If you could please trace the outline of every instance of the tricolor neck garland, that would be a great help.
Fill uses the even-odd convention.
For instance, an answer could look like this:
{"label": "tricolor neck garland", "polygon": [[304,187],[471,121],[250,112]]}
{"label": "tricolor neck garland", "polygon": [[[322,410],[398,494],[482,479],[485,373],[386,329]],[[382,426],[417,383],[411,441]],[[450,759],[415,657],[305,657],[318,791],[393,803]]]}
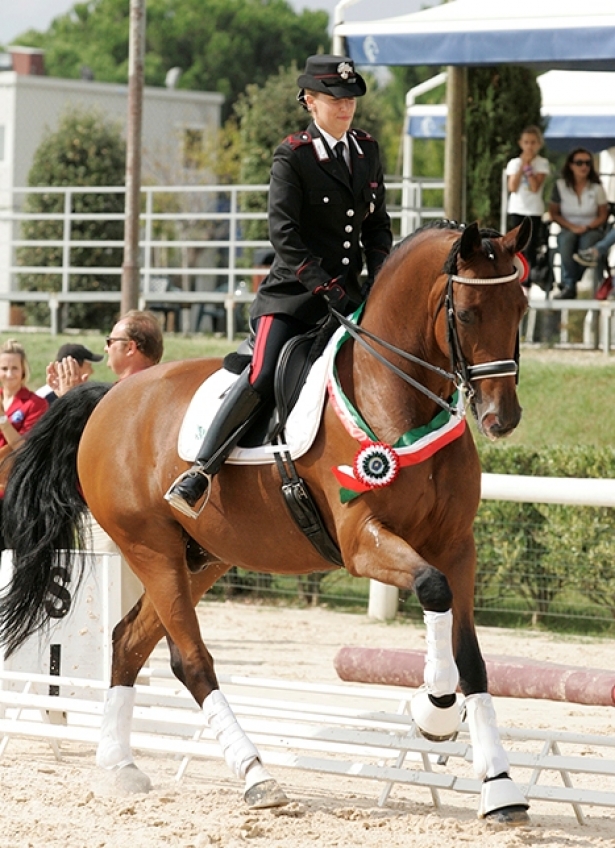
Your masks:
{"label": "tricolor neck garland", "polygon": [[[361,444],[352,466],[344,465],[333,467],[332,471],[341,485],[340,500],[345,503],[370,490],[390,485],[396,477],[400,468],[422,462],[462,435],[466,425],[466,420],[463,394],[456,390],[452,399],[456,411],[452,414],[444,408],[427,424],[406,432],[393,446],[380,442],[345,395],[340,385],[336,365],[337,353],[350,336],[346,333],[340,336],[332,361],[328,382],[328,391],[331,403],[347,432]],[[357,320],[358,312],[352,318]]]}

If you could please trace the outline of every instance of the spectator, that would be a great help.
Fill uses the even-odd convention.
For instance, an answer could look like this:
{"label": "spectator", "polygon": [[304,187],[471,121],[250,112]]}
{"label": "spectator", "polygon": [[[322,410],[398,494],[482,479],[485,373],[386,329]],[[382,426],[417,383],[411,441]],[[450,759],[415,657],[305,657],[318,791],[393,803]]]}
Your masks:
{"label": "spectator", "polygon": [[[544,143],[542,133],[538,127],[531,125],[522,130],[518,142],[521,152],[520,156],[509,160],[506,170],[508,190],[510,194],[508,204],[508,226],[510,230],[519,225],[524,217],[530,217],[532,224],[532,236],[530,242],[523,252],[530,269],[536,264],[537,250],[542,239],[544,226],[542,220],[545,210],[543,195],[544,183],[550,169],[548,160],[538,154]],[[527,282],[523,284],[529,294],[531,283],[528,275]]]}
{"label": "spectator", "polygon": [[37,395],[46,399],[50,405],[57,399],[60,382],[67,389],[85,382],[93,375],[93,362],[99,362],[103,360],[103,355],[94,353],[86,347],[80,344],[66,343],[59,348],[55,361],[49,363],[46,369],[46,384],[36,391]]}
{"label": "spectator", "polygon": [[[48,402],[26,387],[30,375],[28,362],[23,346],[15,340],[8,340],[0,348],[0,459],[4,460],[19,446],[25,435],[48,408]],[[1,529],[2,499],[4,492],[7,465],[2,465],[0,477],[0,551],[5,549],[4,538]]]}
{"label": "spectator", "polygon": [[[149,311],[131,310],[121,317],[113,327],[105,342],[105,348],[108,358],[107,365],[117,376],[120,381],[159,363],[163,354],[163,336],[160,324],[155,314]],[[143,586],[125,562],[122,572],[121,606],[123,616],[133,607],[143,592]],[[90,514],[90,529],[92,549],[97,552],[120,553],[119,548],[94,519]]]}
{"label": "spectator", "polygon": [[[280,351],[286,342],[325,321],[331,304],[342,312],[354,311],[363,301],[392,245],[390,221],[386,208],[384,181],[378,145],[369,134],[351,127],[356,108],[356,98],[366,94],[366,82],[356,71],[352,60],[344,56],[320,55],[308,57],[304,73],[296,80],[300,90],[296,98],[313,119],[307,129],[290,136],[275,150],[271,174],[268,215],[270,240],[275,253],[270,272],[259,286],[250,312],[256,333],[254,358],[225,397],[199,451],[194,465],[174,482],[165,497],[174,508],[195,519],[198,514],[196,504],[204,498],[212,476],[217,473],[249,422],[272,392],[274,371]],[[360,280],[365,257],[367,281]]]}
{"label": "spectator", "polygon": [[[577,295],[577,283],[583,272],[583,267],[575,261],[574,255],[593,246],[602,236],[603,228],[608,216],[608,205],[605,191],[595,170],[591,153],[584,148],[578,147],[569,152],[562,170],[562,175],[554,185],[549,206],[550,218],[562,228],[558,236],[558,247],[561,258],[562,281],[560,285],[561,290],[555,299],[575,299]],[[595,289],[599,284],[596,273]]]}
{"label": "spectator", "polygon": [[573,255],[576,262],[583,266],[593,268],[597,267],[602,260],[606,260],[610,250],[615,244],[615,226],[608,233],[591,247],[581,250]]}
{"label": "spectator", "polygon": [[111,333],[105,340],[105,349],[108,358],[107,365],[121,380],[131,375],[139,372],[160,362],[163,354],[163,336],[159,321],[151,311],[145,311],[131,310],[118,320],[112,329]]}

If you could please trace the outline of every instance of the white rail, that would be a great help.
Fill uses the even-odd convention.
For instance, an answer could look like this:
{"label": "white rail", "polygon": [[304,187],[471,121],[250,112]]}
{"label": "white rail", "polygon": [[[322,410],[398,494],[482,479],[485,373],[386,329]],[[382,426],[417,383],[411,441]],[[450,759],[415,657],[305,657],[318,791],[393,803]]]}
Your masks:
{"label": "white rail", "polygon": [[[183,309],[185,319],[191,317],[187,309],[208,304],[225,311],[227,338],[233,339],[235,310],[238,304],[250,302],[254,295],[237,284],[243,279],[249,279],[263,270],[249,265],[253,250],[270,246],[266,237],[250,238],[246,237],[246,225],[262,221],[262,232],[266,234],[268,184],[221,186],[146,186],[142,188],[141,241],[141,309],[161,302]],[[115,266],[96,267],[70,264],[71,251],[103,248],[121,250],[124,242],[117,240],[81,239],[74,228],[85,221],[122,222],[125,212],[99,213],[75,211],[76,202],[86,197],[124,193],[124,187],[24,187],[11,190],[5,212],[0,210],[0,243],[8,246],[8,264],[0,274],[0,301],[15,303],[33,302],[48,303],[51,315],[51,331],[56,334],[61,328],[62,307],[71,302],[120,302],[121,258]],[[427,190],[443,192],[443,180],[413,179],[409,188],[406,181],[393,179],[387,182],[389,209],[396,232],[411,232],[431,219],[444,216],[441,205],[425,206]],[[118,277],[117,291],[75,291],[71,284],[76,275],[92,275],[93,285],[97,275]],[[59,261],[51,265],[23,265],[18,261],[20,249],[37,248],[57,248]],[[62,237],[46,239],[23,239],[22,224],[36,222],[58,222]],[[62,211],[47,213],[23,211],[26,197],[39,194],[58,195]],[[57,291],[20,291],[20,279],[23,274],[57,276]],[[402,197],[410,199],[406,208],[402,207]],[[189,321],[183,320],[184,329],[189,329]],[[263,211],[251,211],[259,204]]]}
{"label": "white rail", "polygon": [[[481,483],[481,497],[486,500],[499,500],[599,507],[615,507],[615,480],[606,479],[530,477],[532,476],[483,473]],[[370,584],[368,614],[372,618],[385,621],[394,619],[397,613],[399,590],[395,587],[372,580]]]}

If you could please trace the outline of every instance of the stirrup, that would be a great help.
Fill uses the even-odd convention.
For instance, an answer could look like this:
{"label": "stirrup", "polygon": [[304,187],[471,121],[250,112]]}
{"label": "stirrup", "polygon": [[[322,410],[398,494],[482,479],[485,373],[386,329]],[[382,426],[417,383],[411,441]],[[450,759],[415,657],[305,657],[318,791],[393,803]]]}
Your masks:
{"label": "stirrup", "polygon": [[[184,472],[172,483],[170,487],[164,495],[164,498],[171,506],[184,515],[195,520],[199,518],[202,512],[209,500],[211,492],[211,488],[212,476],[200,468],[194,466]],[[198,508],[193,508],[182,498],[178,495],[172,492],[173,488],[185,478],[194,473],[200,474],[206,478],[208,485],[201,504]]]}

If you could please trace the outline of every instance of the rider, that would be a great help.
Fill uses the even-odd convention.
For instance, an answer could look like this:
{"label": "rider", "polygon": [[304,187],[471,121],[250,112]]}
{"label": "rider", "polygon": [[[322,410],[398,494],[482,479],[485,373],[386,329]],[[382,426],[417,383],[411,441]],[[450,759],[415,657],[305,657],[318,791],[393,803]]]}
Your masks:
{"label": "rider", "polygon": [[[350,127],[356,110],[356,98],[366,94],[366,82],[355,70],[353,61],[345,56],[319,55],[308,57],[304,73],[296,80],[300,90],[296,98],[313,119],[306,129],[286,138],[275,150],[271,172],[268,215],[270,240],[276,253],[269,273],[258,289],[250,312],[256,335],[252,361],[226,395],[200,449],[194,466],[176,480],[165,496],[172,506],[195,519],[200,511],[193,509],[206,493],[212,476],[216,474],[245,429],[242,425],[251,420],[273,390],[273,378],[279,352],[288,339],[306,332],[327,318],[329,303],[345,314],[356,309],[365,298],[392,245],[391,222],[386,210],[385,191],[378,144],[368,133]],[[368,279],[362,286],[361,277],[364,248]]]}

